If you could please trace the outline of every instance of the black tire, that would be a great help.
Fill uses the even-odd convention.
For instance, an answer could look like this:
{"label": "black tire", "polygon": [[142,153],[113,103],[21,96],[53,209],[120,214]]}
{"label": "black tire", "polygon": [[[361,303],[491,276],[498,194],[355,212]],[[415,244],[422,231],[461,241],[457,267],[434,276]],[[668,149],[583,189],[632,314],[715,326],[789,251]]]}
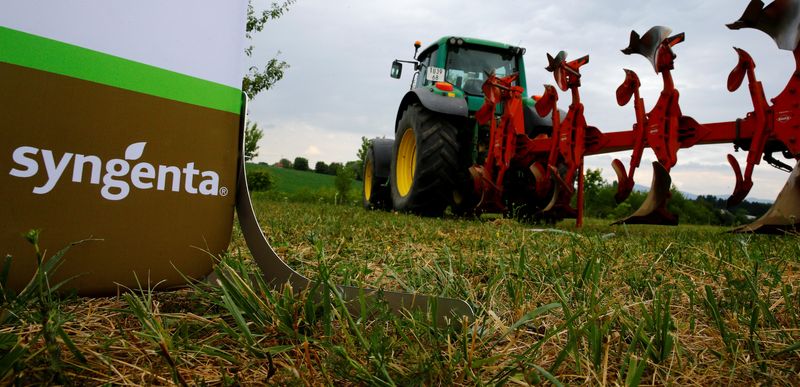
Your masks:
{"label": "black tire", "polygon": [[366,209],[375,209],[386,210],[391,208],[391,194],[388,181],[394,141],[390,139],[372,139],[366,155],[364,166],[363,175],[362,204]]}
{"label": "black tire", "polygon": [[403,114],[398,123],[390,174],[392,200],[394,209],[426,216],[441,216],[452,200],[459,163],[458,153],[457,128],[443,116],[432,112],[417,104],[412,104]]}
{"label": "black tire", "polygon": [[466,172],[459,178],[452,192],[452,196],[451,211],[454,216],[467,218],[477,216],[481,213],[476,208],[480,198],[475,192],[474,183],[473,178],[470,173]]}

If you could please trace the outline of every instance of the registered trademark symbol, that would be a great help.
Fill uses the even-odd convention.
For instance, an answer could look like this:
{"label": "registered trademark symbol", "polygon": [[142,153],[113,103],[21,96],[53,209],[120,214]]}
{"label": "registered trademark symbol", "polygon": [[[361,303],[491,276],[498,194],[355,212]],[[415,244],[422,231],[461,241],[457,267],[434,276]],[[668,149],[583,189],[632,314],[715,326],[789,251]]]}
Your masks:
{"label": "registered trademark symbol", "polygon": [[221,187],[219,190],[220,197],[221,196],[227,196],[228,192],[228,188],[226,187]]}

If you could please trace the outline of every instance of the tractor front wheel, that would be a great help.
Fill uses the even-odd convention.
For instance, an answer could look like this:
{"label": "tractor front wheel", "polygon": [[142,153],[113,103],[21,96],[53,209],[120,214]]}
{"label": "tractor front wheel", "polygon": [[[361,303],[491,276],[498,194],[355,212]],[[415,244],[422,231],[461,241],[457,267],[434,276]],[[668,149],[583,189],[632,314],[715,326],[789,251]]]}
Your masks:
{"label": "tractor front wheel", "polygon": [[427,216],[440,216],[451,202],[458,169],[458,155],[457,128],[444,117],[428,110],[417,104],[408,107],[398,123],[390,174],[392,203],[395,209]]}

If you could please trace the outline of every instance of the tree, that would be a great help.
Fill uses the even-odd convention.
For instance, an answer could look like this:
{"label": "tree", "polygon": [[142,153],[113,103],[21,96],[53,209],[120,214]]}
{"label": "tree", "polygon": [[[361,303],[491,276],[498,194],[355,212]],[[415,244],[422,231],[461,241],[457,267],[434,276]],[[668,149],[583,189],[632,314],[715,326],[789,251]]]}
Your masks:
{"label": "tree", "polygon": [[309,171],[309,163],[308,159],[301,157],[296,157],[293,164],[293,168],[296,170],[303,171]]}
{"label": "tree", "polygon": [[584,186],[584,191],[587,196],[597,196],[602,188],[608,184],[602,176],[602,169],[596,169],[588,168],[585,173]]}
{"label": "tree", "polygon": [[327,174],[328,172],[328,166],[325,162],[321,161],[318,161],[315,165],[314,171],[317,173],[323,174]]}
{"label": "tree", "polygon": [[369,149],[370,143],[371,145],[371,140],[367,139],[366,137],[362,136],[361,139],[362,142],[360,147],[357,153],[358,160],[360,160],[363,164],[366,160],[367,153]]}
{"label": "tree", "polygon": [[345,163],[345,168],[350,170],[351,175],[357,180],[360,181],[362,180],[363,170],[363,163],[360,161],[349,161]]}
{"label": "tree", "polygon": [[602,176],[602,170],[588,168],[585,173],[585,181],[584,185],[585,199],[585,205],[586,213],[595,217],[604,218],[613,212],[616,205],[613,195],[616,188],[608,183]]}
{"label": "tree", "polygon": [[285,158],[283,158],[278,162],[278,166],[282,168],[286,168],[288,169],[292,168],[292,162]]}
{"label": "tree", "polygon": [[[248,74],[243,78],[242,90],[246,92],[251,99],[262,91],[269,89],[278,81],[283,78],[284,73],[289,67],[288,63],[275,57],[269,60],[263,70],[260,70],[258,66],[252,66],[249,70]],[[251,0],[248,4],[247,13],[246,36],[248,39],[252,39],[253,34],[262,31],[268,21],[277,19],[289,10],[289,6],[293,4],[296,0],[284,0],[280,2],[274,2],[266,9],[262,10],[260,14],[255,11]],[[247,56],[252,58],[254,46],[250,45],[244,50]]]}
{"label": "tree", "polygon": [[357,154],[358,159],[352,167],[354,171],[354,175],[357,181],[363,180],[363,170],[370,144],[371,144],[371,140],[368,139],[362,135],[361,140],[362,142]]}
{"label": "tree", "polygon": [[342,164],[338,162],[332,162],[328,167],[328,174],[331,175],[337,175],[338,171],[343,168]]}
{"label": "tree", "polygon": [[[242,80],[242,89],[251,99],[261,92],[270,88],[283,77],[284,71],[290,67],[285,61],[281,61],[276,58],[269,59],[264,70],[260,71],[258,66],[252,66]],[[262,31],[267,22],[281,17],[296,0],[285,0],[278,3],[273,3],[259,14],[256,13],[251,1],[248,2],[246,32],[247,39],[252,39],[253,34]],[[257,124],[253,123],[251,127],[248,123],[245,129],[245,158],[247,162],[258,155],[258,142],[263,136],[263,131],[257,128]],[[250,45],[244,50],[247,56],[252,57],[254,46]]]}
{"label": "tree", "polygon": [[353,179],[352,172],[347,168],[339,168],[336,174],[335,185],[339,199],[339,203],[346,203],[349,195],[350,189],[352,185]]}
{"label": "tree", "polygon": [[255,122],[248,122],[245,129],[245,145],[244,143],[245,151],[245,160],[248,161],[252,160],[254,157],[258,156],[258,141],[263,138],[263,131],[258,128],[258,124]]}

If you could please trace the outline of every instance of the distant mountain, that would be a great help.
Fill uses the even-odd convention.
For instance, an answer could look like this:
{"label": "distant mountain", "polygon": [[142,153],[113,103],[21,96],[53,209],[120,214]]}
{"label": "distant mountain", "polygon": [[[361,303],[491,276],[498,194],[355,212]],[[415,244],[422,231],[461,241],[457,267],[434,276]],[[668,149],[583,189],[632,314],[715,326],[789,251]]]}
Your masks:
{"label": "distant mountain", "polygon": [[[758,198],[751,198],[749,197],[744,200],[753,203],[759,203],[772,204],[774,200],[770,200]],[[684,197],[690,200],[696,200],[700,195],[695,194],[683,191],[679,191],[684,195]],[[638,184],[634,184],[634,190],[641,192],[649,192],[649,187]],[[711,195],[717,198],[727,200],[728,196]]]}

